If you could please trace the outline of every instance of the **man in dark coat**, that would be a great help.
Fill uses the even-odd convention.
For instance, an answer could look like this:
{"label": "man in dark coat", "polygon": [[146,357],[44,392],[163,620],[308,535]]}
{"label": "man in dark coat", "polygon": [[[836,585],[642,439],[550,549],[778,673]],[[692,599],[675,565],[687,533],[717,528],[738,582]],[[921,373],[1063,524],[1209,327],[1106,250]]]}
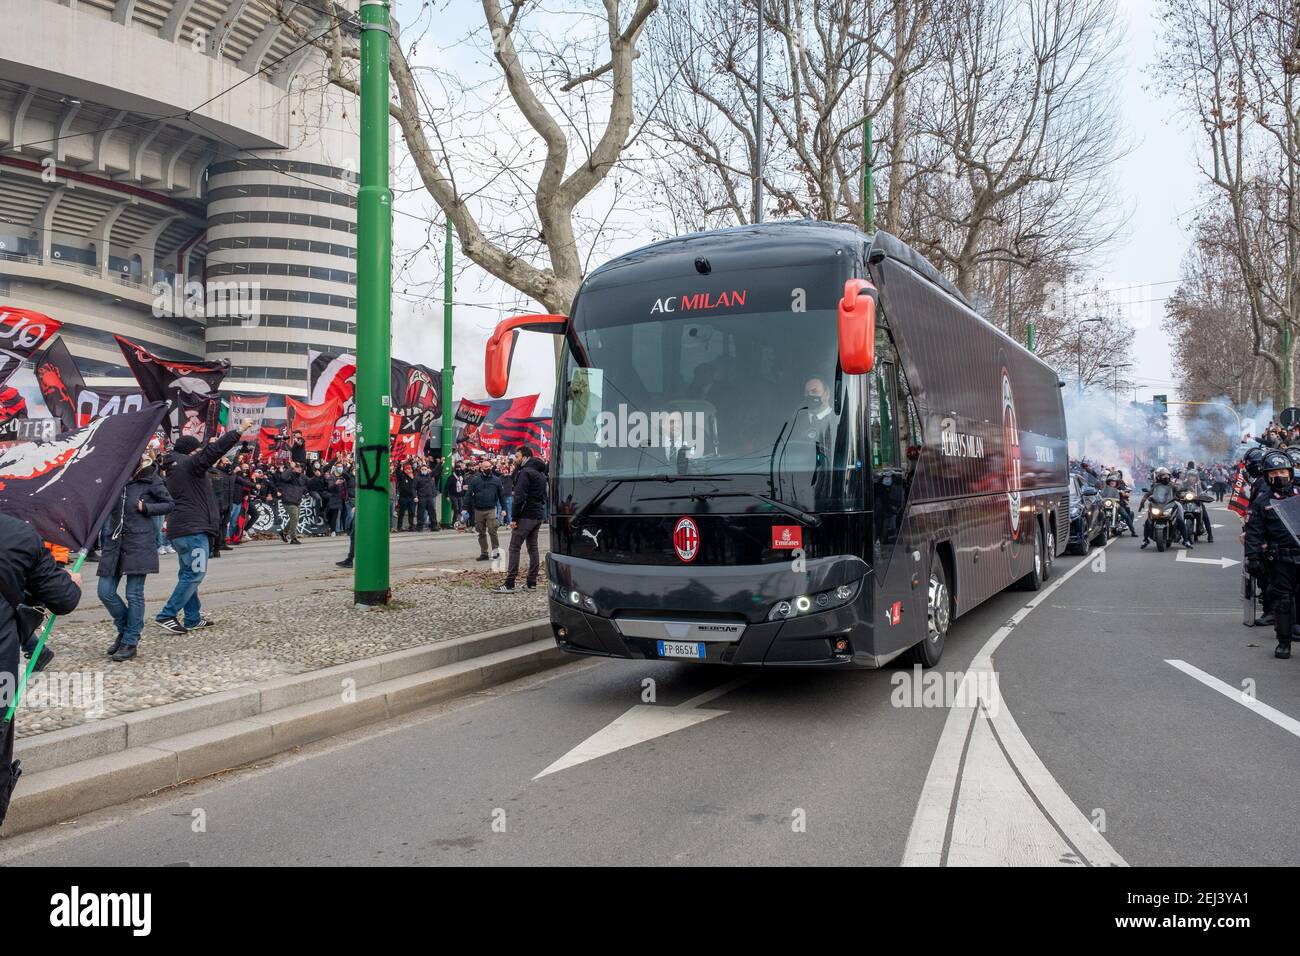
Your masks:
{"label": "man in dark coat", "polygon": [[[171,513],[175,506],[151,456],[146,455],[138,469],[126,485],[101,532],[101,555],[98,567],[98,596],[116,625],[117,637],[106,652],[114,661],[124,662],[135,658],[144,620],[145,606],[144,590],[146,575],[159,572],[158,554],[155,547],[153,518]],[[122,577],[126,578],[126,603],[117,593]]]}
{"label": "man in dark coat", "polygon": [[[168,522],[168,538],[177,555],[179,567],[177,586],[155,620],[158,626],[172,634],[182,634],[189,630],[210,627],[214,623],[202,616],[198,588],[206,574],[208,561],[221,534],[221,521],[214,492],[208,477],[209,470],[239,442],[241,433],[254,427],[251,421],[246,421],[237,429],[228,431],[215,441],[203,444],[191,436],[183,436],[177,440],[170,455],[165,460],[166,485],[175,505]],[[177,617],[184,611],[184,623]]]}
{"label": "man in dark coat", "polygon": [[[0,592],[11,593],[23,603],[44,607],[58,615],[68,614],[75,610],[81,598],[81,576],[60,569],[34,529],[24,521],[0,513]],[[7,599],[0,597],[0,675],[3,679],[3,689],[0,693],[0,707],[6,710],[13,700],[11,695],[16,694],[20,662],[18,629],[15,609]],[[20,773],[19,762],[13,760],[14,723],[10,721],[2,728],[3,740],[0,744],[0,821],[2,821],[15,783]]]}
{"label": "man in dark coat", "polygon": [[415,531],[416,505],[415,476],[412,468],[409,462],[398,467],[395,473],[395,488],[397,495],[397,507],[395,529],[398,533],[403,530],[403,517],[406,516],[406,530]]}
{"label": "man in dark coat", "polygon": [[287,513],[286,526],[280,530],[281,539],[296,545],[301,543],[298,538],[298,529],[302,500],[307,492],[307,483],[302,466],[295,460],[290,467],[282,470],[276,478],[275,483],[277,496],[284,505]]}
{"label": "man in dark coat", "polygon": [[419,473],[414,477],[413,489],[416,501],[417,531],[423,531],[427,523],[428,529],[432,532],[440,530],[436,504],[436,487],[435,478],[429,465],[426,461],[421,464]]}
{"label": "man in dark coat", "polygon": [[526,585],[529,590],[536,589],[540,563],[538,543],[539,530],[545,518],[548,489],[547,470],[545,462],[535,456],[530,446],[524,446],[516,453],[514,479],[514,509],[507,576],[504,583],[498,590],[502,593],[513,593],[519,569],[521,547],[527,545],[529,557]]}
{"label": "man in dark coat", "polygon": [[[477,560],[484,561],[499,553],[497,506],[505,507],[504,491],[500,477],[494,473],[490,460],[483,459],[479,472],[469,480],[468,493],[481,553]],[[492,547],[489,554],[489,538]]]}

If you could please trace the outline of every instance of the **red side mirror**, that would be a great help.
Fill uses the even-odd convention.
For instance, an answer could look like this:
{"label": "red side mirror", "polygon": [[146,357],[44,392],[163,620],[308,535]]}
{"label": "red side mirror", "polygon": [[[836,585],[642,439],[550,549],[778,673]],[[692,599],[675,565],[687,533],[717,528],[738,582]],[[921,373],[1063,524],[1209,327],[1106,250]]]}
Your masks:
{"label": "red side mirror", "polygon": [[875,322],[877,289],[868,281],[863,279],[851,279],[846,282],[843,296],[839,304],[838,315],[838,330],[840,363],[844,372],[850,374],[863,374],[871,371],[874,366]]}
{"label": "red side mirror", "polygon": [[519,331],[532,331],[563,335],[567,329],[568,317],[551,314],[526,314],[505,319],[498,324],[488,341],[485,356],[485,383],[490,396],[496,398],[504,397],[509,385],[509,377],[514,349]]}

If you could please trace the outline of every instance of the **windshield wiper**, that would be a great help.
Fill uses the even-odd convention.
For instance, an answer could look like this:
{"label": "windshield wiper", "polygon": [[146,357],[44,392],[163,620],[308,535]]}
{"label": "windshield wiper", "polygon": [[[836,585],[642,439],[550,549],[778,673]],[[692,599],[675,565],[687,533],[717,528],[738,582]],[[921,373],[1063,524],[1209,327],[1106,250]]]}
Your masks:
{"label": "windshield wiper", "polygon": [[[822,521],[818,515],[805,511],[787,503],[759,493],[743,491],[722,491],[714,489],[710,491],[693,491],[683,496],[659,496],[640,499],[645,501],[668,500],[675,497],[684,497],[694,501],[704,501],[716,498],[725,498],[748,497],[769,505],[779,511],[811,527],[819,527]],[[715,479],[710,480],[731,480],[730,479]]]}
{"label": "windshield wiper", "polygon": [[701,480],[699,475],[658,475],[634,476],[608,479],[598,492],[578,509],[571,517],[571,523],[576,524],[601,505],[617,488],[626,483],[649,482],[670,483],[687,480]]}

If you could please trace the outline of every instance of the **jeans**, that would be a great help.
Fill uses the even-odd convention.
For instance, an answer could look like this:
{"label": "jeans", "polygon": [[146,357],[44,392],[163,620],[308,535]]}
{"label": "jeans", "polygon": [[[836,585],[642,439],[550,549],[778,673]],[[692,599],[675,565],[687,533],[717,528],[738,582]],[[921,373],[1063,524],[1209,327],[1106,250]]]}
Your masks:
{"label": "jeans", "polygon": [[436,529],[439,525],[438,511],[436,505],[436,496],[424,496],[417,499],[416,518],[417,530],[423,530],[426,526],[431,530]]}
{"label": "jeans", "polygon": [[509,546],[509,561],[507,575],[504,583],[506,587],[514,588],[519,569],[521,547],[526,544],[528,549],[529,559],[526,581],[528,587],[536,587],[540,563],[538,543],[538,534],[542,523],[540,519],[521,518],[512,533]]}
{"label": "jeans", "polygon": [[155,549],[163,549],[168,543],[163,533],[163,526],[164,520],[163,516],[154,516],[152,519],[155,531]]}
{"label": "jeans", "polygon": [[126,602],[124,603],[118,593],[121,577],[98,577],[98,598],[108,611],[116,626],[121,644],[128,646],[137,646],[140,637],[145,613],[145,574],[126,574]]}
{"label": "jeans", "polygon": [[513,495],[506,495],[505,516],[505,522],[507,525],[513,522]]}
{"label": "jeans", "polygon": [[403,519],[406,518],[406,530],[411,531],[415,529],[416,519],[416,502],[414,498],[399,498],[398,502],[396,522],[396,530],[400,532],[403,528]]}
{"label": "jeans", "polygon": [[230,507],[226,538],[235,538],[239,530],[238,522],[242,509],[242,503],[234,503]]}
{"label": "jeans", "polygon": [[177,554],[179,567],[177,584],[166,604],[157,616],[157,620],[162,621],[175,618],[184,610],[183,626],[196,628],[201,620],[201,605],[198,593],[199,586],[206,574],[210,552],[207,534],[195,534],[172,539],[171,544]]}

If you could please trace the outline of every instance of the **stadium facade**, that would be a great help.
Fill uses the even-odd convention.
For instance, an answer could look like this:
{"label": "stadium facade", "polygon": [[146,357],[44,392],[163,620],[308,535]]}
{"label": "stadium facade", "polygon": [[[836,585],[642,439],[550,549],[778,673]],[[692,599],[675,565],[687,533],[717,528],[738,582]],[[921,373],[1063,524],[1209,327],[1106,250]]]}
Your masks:
{"label": "stadium facade", "polygon": [[359,115],[353,96],[326,85],[324,58],[302,38],[323,34],[331,24],[323,4],[300,0],[0,0],[0,303],[35,309],[62,321],[64,337],[92,385],[130,378],[112,334],[121,334],[170,359],[223,358],[232,362],[227,388],[258,393],[302,395],[306,387],[307,351],[351,351],[354,344],[356,240],[355,202]]}

